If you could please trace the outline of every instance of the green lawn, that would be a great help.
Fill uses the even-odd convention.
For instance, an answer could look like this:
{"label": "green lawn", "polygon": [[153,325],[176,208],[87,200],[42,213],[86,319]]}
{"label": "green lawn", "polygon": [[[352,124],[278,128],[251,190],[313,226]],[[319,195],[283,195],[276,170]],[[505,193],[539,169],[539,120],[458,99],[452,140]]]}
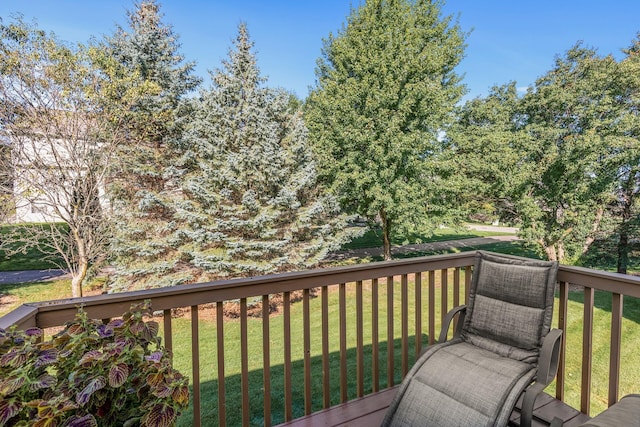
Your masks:
{"label": "green lawn", "polygon": [[[68,298],[72,297],[70,280],[66,279],[16,284],[0,284],[0,316],[4,315],[23,304],[26,303]],[[93,280],[84,288],[85,292],[94,292],[101,289],[105,279],[98,278]]]}

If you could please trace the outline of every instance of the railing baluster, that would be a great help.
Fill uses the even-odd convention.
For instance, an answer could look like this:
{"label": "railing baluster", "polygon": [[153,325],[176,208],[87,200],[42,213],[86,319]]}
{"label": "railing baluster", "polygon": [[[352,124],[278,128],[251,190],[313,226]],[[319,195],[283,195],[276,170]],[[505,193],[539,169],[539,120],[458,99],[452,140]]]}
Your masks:
{"label": "railing baluster", "polygon": [[394,319],[394,276],[388,276],[387,279],[387,387],[390,387],[394,385]]}
{"label": "railing baluster", "polygon": [[216,328],[217,352],[218,400],[218,424],[222,427],[226,426],[226,402],[225,379],[225,365],[224,361],[225,357],[224,350],[224,321],[223,302],[216,302]]}
{"label": "railing baluster", "polygon": [[414,274],[415,309],[415,354],[416,360],[422,350],[422,294],[421,277],[421,273],[419,272]]}
{"label": "railing baluster", "polygon": [[428,309],[429,323],[428,327],[429,339],[429,345],[435,343],[435,271],[429,271],[428,296]]}
{"label": "railing baluster", "polygon": [[378,278],[373,278],[371,284],[371,296],[372,318],[372,392],[378,392],[380,383],[379,378],[379,321],[378,312],[379,308],[378,295]]}
{"label": "railing baluster", "polygon": [[192,379],[191,379],[193,386],[193,424],[197,427],[201,426],[201,412],[200,389],[199,346],[199,333],[198,310],[198,306],[191,306],[191,320],[192,342]]}
{"label": "railing baluster", "polygon": [[444,319],[448,311],[448,270],[443,268],[440,272],[441,299],[441,327],[445,326],[444,325]]}
{"label": "railing baluster", "polygon": [[406,376],[409,367],[408,360],[408,288],[408,275],[404,273],[401,277],[401,361],[402,379]]}
{"label": "railing baluster", "polygon": [[568,296],[569,283],[562,281],[559,284],[558,322],[558,328],[562,330],[560,354],[557,377],[556,380],[556,399],[564,401],[565,384],[566,374],[566,356],[567,330]]}
{"label": "railing baluster", "polygon": [[623,295],[615,293],[612,296],[612,308],[611,313],[612,317],[611,326],[610,363],[609,376],[609,382],[608,405],[610,406],[616,403],[618,399],[620,380],[620,361],[621,335],[623,312]]}
{"label": "railing baluster", "polygon": [[589,287],[584,287],[584,311],[583,334],[582,367],[581,398],[581,412],[590,415],[590,402],[591,398],[590,394],[591,388],[592,362],[593,318],[594,294],[594,289]]}
{"label": "railing baluster", "polygon": [[164,309],[163,312],[163,319],[164,341],[164,346],[169,352],[173,354],[173,345],[172,326],[171,309]]}
{"label": "railing baluster", "polygon": [[356,360],[356,378],[357,376],[356,393],[357,397],[362,397],[364,394],[364,374],[363,333],[363,281],[357,281],[356,284]]}
{"label": "railing baluster", "polygon": [[270,350],[270,302],[269,295],[262,295],[262,326],[263,348],[263,378],[264,400],[263,406],[264,422],[264,427],[271,427],[271,373]]}
{"label": "railing baluster", "polygon": [[241,384],[242,406],[242,415],[243,425],[249,425],[250,416],[249,405],[249,392],[248,369],[248,349],[247,326],[247,302],[246,298],[240,298],[240,334],[241,356]]}
{"label": "railing baluster", "polygon": [[[460,268],[453,268],[453,281],[454,279],[453,288],[453,307],[458,307],[460,304]],[[458,316],[455,317],[453,324],[453,330],[455,331],[457,327],[458,321]]]}
{"label": "railing baluster", "polygon": [[303,340],[304,378],[304,399],[305,415],[309,415],[312,411],[311,390],[311,348],[310,325],[310,317],[309,298],[310,292],[308,288],[303,290]]}
{"label": "railing baluster", "polygon": [[343,403],[348,400],[347,379],[347,341],[346,332],[347,334],[346,325],[346,284],[342,282],[339,286],[339,324],[340,332],[339,336],[340,342],[340,401]]}
{"label": "railing baluster", "polygon": [[454,291],[453,298],[453,306],[456,307],[460,305],[460,268],[454,268],[453,272],[454,286],[453,293]]}
{"label": "railing baluster", "polygon": [[292,418],[292,380],[291,351],[291,330],[290,323],[291,319],[290,310],[290,292],[284,292],[283,297],[283,318],[284,326],[283,324],[284,340],[284,380],[285,420],[289,422]]}
{"label": "railing baluster", "polygon": [[472,273],[472,267],[470,266],[466,266],[465,269],[465,304],[469,302],[469,297],[471,285]]}
{"label": "railing baluster", "polygon": [[330,375],[329,352],[329,335],[328,286],[322,286],[321,291],[322,331],[322,359],[323,391],[323,408],[329,408],[331,404]]}

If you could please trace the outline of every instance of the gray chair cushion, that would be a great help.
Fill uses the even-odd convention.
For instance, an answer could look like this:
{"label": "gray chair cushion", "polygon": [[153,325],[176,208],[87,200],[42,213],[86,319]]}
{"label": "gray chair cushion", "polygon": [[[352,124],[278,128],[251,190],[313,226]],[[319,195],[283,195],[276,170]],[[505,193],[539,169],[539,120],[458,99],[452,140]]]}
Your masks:
{"label": "gray chair cushion", "polygon": [[412,368],[399,389],[386,415],[383,426],[472,426],[476,427],[505,426],[517,399],[525,387],[530,384],[535,373],[535,368],[530,364],[508,358],[464,342],[460,338],[451,341],[429,347]]}
{"label": "gray chair cushion", "polygon": [[636,394],[634,395],[628,395],[624,397],[618,402],[588,422],[581,425],[581,427],[640,427],[640,395]]}
{"label": "gray chair cushion", "polygon": [[493,255],[485,252],[479,252],[473,275],[468,305],[468,309],[462,331],[462,337],[468,342],[507,357],[532,363],[536,363],[542,341],[550,329],[557,269],[557,263]]}
{"label": "gray chair cushion", "polygon": [[476,256],[466,314],[459,337],[447,342],[429,346],[407,374],[385,416],[382,426],[505,426],[517,399],[535,377],[539,353],[544,338],[550,330],[557,268],[558,263],[503,256],[479,251]]}

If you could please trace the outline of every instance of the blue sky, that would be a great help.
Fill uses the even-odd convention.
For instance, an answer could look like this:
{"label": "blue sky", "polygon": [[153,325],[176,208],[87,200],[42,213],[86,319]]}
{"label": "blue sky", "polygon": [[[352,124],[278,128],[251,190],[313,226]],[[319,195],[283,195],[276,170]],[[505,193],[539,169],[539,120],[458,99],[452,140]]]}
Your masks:
{"label": "blue sky", "polygon": [[[640,29],[640,0],[448,0],[444,7],[443,13],[458,15],[462,29],[471,32],[467,40],[466,56],[458,70],[465,75],[464,81],[469,91],[465,99],[486,95],[491,86],[515,80],[519,88],[526,88],[553,66],[555,56],[564,52],[580,40],[587,46],[596,48],[600,54],[612,54],[618,58],[622,56],[621,49],[628,47]],[[182,44],[181,51],[187,59],[197,62],[196,72],[208,82],[208,71],[217,68],[226,55],[240,22],[246,22],[251,36],[255,43],[260,70],[269,78],[269,85],[284,87],[304,98],[315,81],[315,63],[320,54],[323,39],[331,32],[336,33],[346,21],[352,5],[357,6],[360,0],[160,0],[165,22],[172,25]],[[133,0],[0,0],[0,17],[6,21],[12,13],[20,12],[29,21],[35,18],[40,28],[54,32],[61,39],[73,42],[85,42],[92,36],[99,37],[113,33],[116,23],[125,25],[127,9],[133,9]]]}

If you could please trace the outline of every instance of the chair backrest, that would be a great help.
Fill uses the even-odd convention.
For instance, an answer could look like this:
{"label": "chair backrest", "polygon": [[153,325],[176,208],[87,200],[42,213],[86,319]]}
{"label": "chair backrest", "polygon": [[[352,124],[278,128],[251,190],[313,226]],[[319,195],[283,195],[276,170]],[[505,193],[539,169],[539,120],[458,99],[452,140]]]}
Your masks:
{"label": "chair backrest", "polygon": [[543,339],[550,330],[553,311],[555,285],[558,267],[558,262],[533,260],[478,251],[473,272],[467,311],[461,333],[462,339],[475,345],[513,359],[536,364]]}

